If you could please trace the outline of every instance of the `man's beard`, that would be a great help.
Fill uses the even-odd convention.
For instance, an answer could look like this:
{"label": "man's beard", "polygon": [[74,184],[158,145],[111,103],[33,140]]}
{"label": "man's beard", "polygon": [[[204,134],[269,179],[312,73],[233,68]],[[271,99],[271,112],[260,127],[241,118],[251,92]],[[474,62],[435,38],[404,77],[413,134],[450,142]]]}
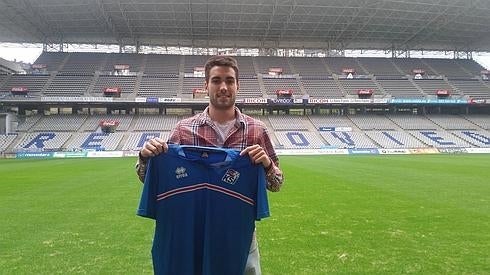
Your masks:
{"label": "man's beard", "polygon": [[213,107],[217,109],[224,110],[229,109],[233,107],[235,103],[235,95],[232,94],[229,98],[226,94],[215,94],[214,96],[210,97],[210,103]]}

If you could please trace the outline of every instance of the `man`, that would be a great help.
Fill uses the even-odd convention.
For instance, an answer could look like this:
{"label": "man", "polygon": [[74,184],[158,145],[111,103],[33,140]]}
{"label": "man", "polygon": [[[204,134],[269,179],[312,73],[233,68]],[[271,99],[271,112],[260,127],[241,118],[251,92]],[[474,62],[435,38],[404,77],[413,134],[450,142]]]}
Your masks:
{"label": "man", "polygon": [[[183,145],[219,147],[241,150],[240,155],[247,154],[254,163],[262,165],[266,171],[267,189],[274,192],[279,191],[283,181],[283,174],[279,167],[279,163],[267,130],[264,124],[260,121],[241,113],[235,105],[236,96],[239,89],[239,72],[236,60],[232,57],[222,56],[216,56],[210,58],[205,65],[205,87],[209,96],[209,105],[202,113],[178,122],[169,137],[168,142]],[[149,158],[167,152],[168,146],[166,142],[159,138],[154,138],[147,141],[139,153],[139,158],[136,167],[137,173],[141,181],[145,181],[146,165]],[[249,253],[245,274],[261,274],[258,248],[256,239],[254,234]]]}

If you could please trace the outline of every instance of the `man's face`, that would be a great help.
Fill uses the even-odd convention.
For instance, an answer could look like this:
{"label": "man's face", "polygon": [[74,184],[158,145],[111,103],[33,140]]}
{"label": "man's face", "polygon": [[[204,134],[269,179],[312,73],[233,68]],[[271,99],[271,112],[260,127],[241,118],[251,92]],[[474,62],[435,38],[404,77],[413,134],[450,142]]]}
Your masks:
{"label": "man's face", "polygon": [[225,66],[213,66],[209,72],[209,80],[205,83],[205,87],[208,92],[210,100],[210,105],[217,109],[223,110],[233,108],[235,103],[236,95],[239,85],[233,68]]}

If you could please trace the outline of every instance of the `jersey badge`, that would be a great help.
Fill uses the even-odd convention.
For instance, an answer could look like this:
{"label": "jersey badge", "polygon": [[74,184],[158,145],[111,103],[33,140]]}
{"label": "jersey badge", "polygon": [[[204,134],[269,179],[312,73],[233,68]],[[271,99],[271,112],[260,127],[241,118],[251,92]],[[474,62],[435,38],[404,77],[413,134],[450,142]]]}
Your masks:
{"label": "jersey badge", "polygon": [[222,179],[222,181],[226,182],[226,183],[234,185],[238,179],[240,175],[241,174],[237,171],[232,169],[228,169],[224,175]]}
{"label": "jersey badge", "polygon": [[176,179],[180,179],[188,176],[187,171],[186,173],[186,168],[181,166],[182,167],[177,167],[175,171],[176,177]]}

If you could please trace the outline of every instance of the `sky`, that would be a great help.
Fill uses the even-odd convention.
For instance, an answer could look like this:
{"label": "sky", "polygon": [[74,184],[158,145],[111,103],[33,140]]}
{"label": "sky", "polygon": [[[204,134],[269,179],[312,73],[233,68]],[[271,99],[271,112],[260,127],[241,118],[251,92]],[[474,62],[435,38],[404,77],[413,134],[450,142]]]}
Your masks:
{"label": "sky", "polygon": [[[42,52],[42,48],[28,47],[17,47],[13,45],[4,46],[0,45],[0,57],[10,61],[21,61],[25,63],[33,63],[38,57]],[[485,68],[490,69],[490,51],[485,53],[477,53],[473,54],[473,58]],[[432,57],[441,57],[441,55],[434,56],[426,55],[427,58]],[[376,56],[376,54],[371,54],[371,56]],[[369,52],[368,54],[362,56],[369,56]]]}

